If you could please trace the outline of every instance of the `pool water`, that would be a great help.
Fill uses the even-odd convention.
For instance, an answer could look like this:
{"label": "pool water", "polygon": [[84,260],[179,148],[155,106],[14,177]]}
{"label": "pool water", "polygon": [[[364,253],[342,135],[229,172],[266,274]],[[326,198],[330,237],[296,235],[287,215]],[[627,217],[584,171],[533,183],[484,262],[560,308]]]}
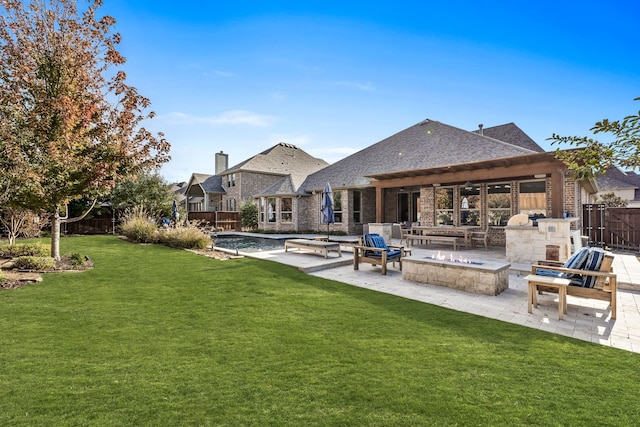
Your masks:
{"label": "pool water", "polygon": [[214,246],[227,249],[236,250],[243,252],[258,252],[275,250],[284,248],[284,239],[276,239],[246,236],[218,236],[213,238],[214,242]]}

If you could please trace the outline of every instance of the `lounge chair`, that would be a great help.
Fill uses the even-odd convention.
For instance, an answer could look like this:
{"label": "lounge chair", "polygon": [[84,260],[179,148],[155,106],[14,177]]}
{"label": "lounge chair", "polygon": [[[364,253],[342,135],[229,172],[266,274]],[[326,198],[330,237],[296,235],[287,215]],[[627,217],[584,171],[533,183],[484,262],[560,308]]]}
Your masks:
{"label": "lounge chair", "polygon": [[400,270],[402,270],[402,258],[404,255],[404,247],[400,246],[390,246],[386,244],[383,237],[377,234],[371,233],[364,234],[363,238],[359,239],[359,244],[354,247],[354,270],[359,270],[359,263],[370,263],[373,265],[381,265],[381,274],[386,275],[387,271],[387,263],[398,261]]}
{"label": "lounge chair", "polygon": [[549,261],[540,261],[537,266],[533,264],[531,274],[525,277],[529,284],[529,299],[535,307],[537,303],[536,293],[548,292],[559,293],[558,286],[545,286],[546,282],[555,279],[559,279],[566,282],[565,290],[567,295],[610,302],[611,308],[611,316],[614,320],[617,315],[617,277],[612,271],[613,256],[599,248],[583,247],[571,256],[563,266],[556,266],[561,263]]}

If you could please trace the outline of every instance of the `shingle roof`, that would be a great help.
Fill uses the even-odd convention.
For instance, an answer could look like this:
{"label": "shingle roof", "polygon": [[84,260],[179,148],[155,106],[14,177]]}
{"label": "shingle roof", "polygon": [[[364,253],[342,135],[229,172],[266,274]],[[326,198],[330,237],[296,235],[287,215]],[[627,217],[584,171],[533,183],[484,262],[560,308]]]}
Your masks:
{"label": "shingle roof", "polygon": [[436,121],[427,119],[335,163],[307,177],[301,188],[308,192],[321,190],[326,182],[330,182],[333,188],[356,187],[368,186],[371,179],[365,176],[377,174],[446,166],[499,158],[532,154],[536,151],[498,140],[491,137],[464,130]]}
{"label": "shingle roof", "polygon": [[222,186],[222,177],[219,175],[212,175],[196,173],[193,173],[190,181],[190,185],[200,185],[204,192],[209,193],[226,193],[226,190]]}
{"label": "shingle roof", "polygon": [[632,188],[637,189],[640,185],[640,177],[633,172],[625,172],[615,167],[612,167],[607,169],[606,173],[595,178],[597,189],[599,191],[611,191],[621,189],[628,189]]}
{"label": "shingle roof", "polygon": [[328,166],[326,161],[311,156],[303,150],[291,144],[280,143],[224,171],[221,175],[246,171],[279,175],[291,175],[291,185],[296,189],[300,187],[306,177],[310,174]]}
{"label": "shingle roof", "polygon": [[287,195],[291,195],[296,193],[296,188],[294,188],[291,178],[289,175],[283,177],[279,180],[270,186],[259,193],[258,195],[265,196]]}
{"label": "shingle roof", "polygon": [[[527,149],[538,152],[544,152],[545,150],[541,147],[523,131],[512,122],[506,124],[482,129],[482,135],[518,146]],[[474,131],[476,133],[480,133],[479,129]]]}

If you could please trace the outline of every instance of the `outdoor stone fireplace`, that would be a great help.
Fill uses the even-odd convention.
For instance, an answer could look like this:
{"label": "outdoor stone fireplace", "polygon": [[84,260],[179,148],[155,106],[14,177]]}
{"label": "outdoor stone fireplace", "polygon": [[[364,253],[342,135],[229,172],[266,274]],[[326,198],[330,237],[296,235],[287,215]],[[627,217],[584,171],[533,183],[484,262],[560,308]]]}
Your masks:
{"label": "outdoor stone fireplace", "polygon": [[509,287],[509,269],[511,264],[493,261],[471,262],[460,262],[447,259],[436,259],[429,257],[407,257],[402,259],[402,276],[403,280],[437,285],[469,292],[490,295],[498,295]]}

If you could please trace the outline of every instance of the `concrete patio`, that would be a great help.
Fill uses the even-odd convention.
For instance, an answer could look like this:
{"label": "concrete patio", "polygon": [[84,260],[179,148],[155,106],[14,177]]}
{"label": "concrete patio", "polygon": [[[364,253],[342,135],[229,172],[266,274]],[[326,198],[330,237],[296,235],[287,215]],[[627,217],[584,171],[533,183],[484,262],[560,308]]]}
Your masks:
{"label": "concrete patio", "polygon": [[[390,267],[386,276],[381,274],[379,266],[362,265],[358,271],[353,271],[352,254],[348,246],[343,246],[343,257],[326,259],[316,254],[278,251],[244,254],[251,257],[270,260],[295,267],[310,274],[356,286],[499,320],[634,352],[640,353],[640,264],[634,254],[615,254],[614,271],[618,277],[618,319],[611,319],[611,313],[607,302],[568,296],[568,312],[562,320],[558,320],[557,306],[558,300],[556,294],[545,294],[538,297],[539,305],[530,315],[527,311],[527,284],[523,279],[530,271],[530,264],[512,263],[509,274],[509,288],[496,296],[480,295],[434,285],[416,283],[403,280],[397,264]],[[506,261],[504,248],[491,248],[487,251],[481,249],[455,251],[455,256],[461,256],[474,260]],[[445,253],[452,252],[450,246],[439,247],[434,245],[427,247],[414,247],[412,257],[428,257],[439,251]]]}

